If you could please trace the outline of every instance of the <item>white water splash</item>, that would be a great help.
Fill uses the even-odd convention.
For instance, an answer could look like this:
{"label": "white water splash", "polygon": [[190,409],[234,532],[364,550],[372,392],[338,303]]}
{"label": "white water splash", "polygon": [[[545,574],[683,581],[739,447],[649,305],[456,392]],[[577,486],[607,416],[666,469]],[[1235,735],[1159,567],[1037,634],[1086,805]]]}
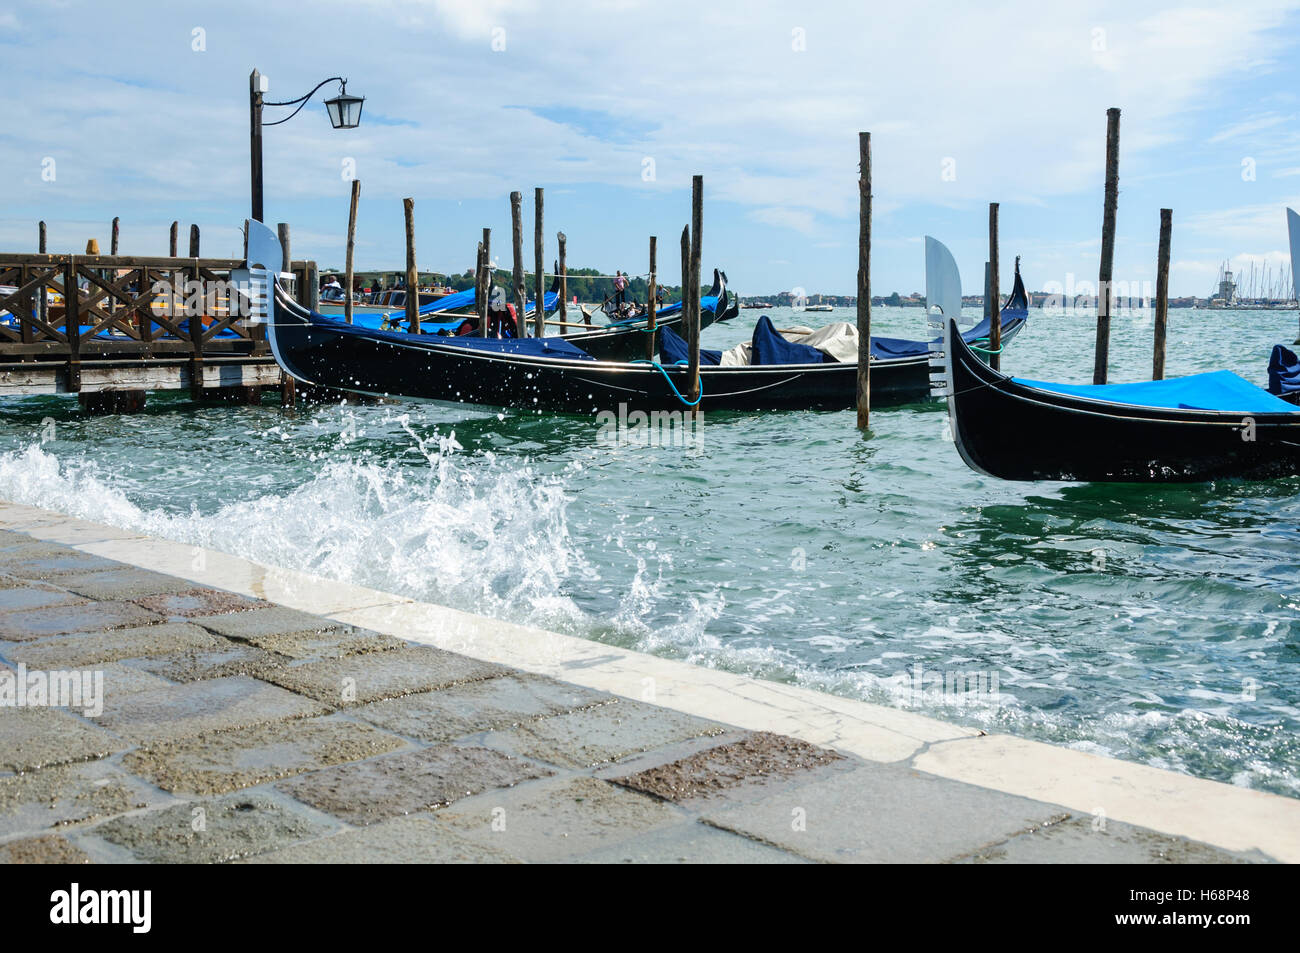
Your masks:
{"label": "white water splash", "polygon": [[271,565],[283,566],[499,617],[568,629],[583,628],[583,612],[563,593],[566,580],[599,578],[568,534],[565,511],[571,499],[560,476],[539,476],[530,466],[504,466],[490,454],[480,455],[467,467],[453,435],[424,439],[407,429],[428,467],[339,459],[322,459],[314,477],[293,488],[226,505],[207,515],[194,509],[184,515],[141,507],[132,502],[94,462],[81,459],[64,461],[35,444],[0,455],[0,497],[176,541],[207,547]]}

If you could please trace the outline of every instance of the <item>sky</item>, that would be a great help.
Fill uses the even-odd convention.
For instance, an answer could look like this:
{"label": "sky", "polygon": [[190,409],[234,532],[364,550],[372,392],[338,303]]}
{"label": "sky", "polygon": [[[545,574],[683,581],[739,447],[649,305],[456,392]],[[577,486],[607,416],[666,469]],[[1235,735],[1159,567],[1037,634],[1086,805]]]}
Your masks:
{"label": "sky", "polygon": [[1280,267],[1288,259],[1284,207],[1300,205],[1300,0],[1203,5],[1136,2],[867,3],[683,2],[676,0],[351,0],[345,3],[8,1],[0,11],[0,59],[7,73],[0,131],[0,251],[35,250],[38,219],[48,222],[50,251],[82,251],[93,236],[107,253],[110,220],[120,215],[122,254],[163,255],[171,221],[200,224],[204,255],[238,256],[250,201],[248,77],[254,66],[268,76],[268,101],[295,99],[329,76],[344,75],[350,92],[367,97],[359,129],[332,130],[321,102],[337,88],[330,83],[292,121],[264,130],[266,219],[291,224],[294,257],[342,266],[351,178],[362,180],[355,267],[400,270],[404,263],[403,197],[414,197],[418,265],[427,272],[472,268],[482,227],[490,227],[497,265],[510,265],[510,191],[523,192],[525,263],[532,270],[533,189],[544,187],[547,262],[565,232],[570,266],[647,272],[649,235],[658,235],[662,279],[679,282],[678,238],[690,215],[690,176],[704,175],[703,268],[722,267],[741,295],[793,291],[853,294],[858,254],[858,132],[871,131],[873,159],[872,291],[923,291],[923,235],[932,234],[953,249],[967,293],[980,293],[988,250],[988,203],[1000,203],[1001,288],[1008,289],[1015,255],[1031,290],[1097,281],[1108,106],[1122,109],[1116,280],[1153,283],[1161,207],[1173,208],[1171,294],[1208,296],[1225,259],[1238,271]]}

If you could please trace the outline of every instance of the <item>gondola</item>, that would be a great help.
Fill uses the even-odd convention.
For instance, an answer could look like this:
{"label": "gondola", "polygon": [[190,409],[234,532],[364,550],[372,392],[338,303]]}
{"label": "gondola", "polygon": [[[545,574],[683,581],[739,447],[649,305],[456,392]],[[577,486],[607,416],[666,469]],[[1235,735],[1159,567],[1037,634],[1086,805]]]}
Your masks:
{"label": "gondola", "polygon": [[[277,362],[286,373],[303,382],[350,392],[588,415],[620,410],[683,411],[689,385],[686,366],[649,363],[598,361],[568,337],[506,339],[422,335],[365,329],[311,312],[292,300],[271,278],[267,278],[267,337]],[[818,358],[813,362],[750,366],[701,366],[703,402],[709,410],[839,409],[854,406],[857,364],[826,362]],[[928,395],[927,343],[875,338],[872,349],[881,353],[872,365],[872,400],[876,403],[898,403],[924,398]],[[250,261],[279,261],[276,235],[253,221],[249,228]],[[1004,340],[1010,340],[1025,320],[1010,310]],[[772,340],[772,348],[802,347]]]}
{"label": "gondola", "polygon": [[1072,385],[1013,378],[987,367],[957,332],[955,322],[944,315],[942,347],[933,357],[937,383],[947,398],[952,434],[962,459],[975,471],[1004,479],[1139,483],[1198,482],[1222,478],[1263,479],[1300,473],[1300,410],[1227,370],[1165,380],[1126,384]]}

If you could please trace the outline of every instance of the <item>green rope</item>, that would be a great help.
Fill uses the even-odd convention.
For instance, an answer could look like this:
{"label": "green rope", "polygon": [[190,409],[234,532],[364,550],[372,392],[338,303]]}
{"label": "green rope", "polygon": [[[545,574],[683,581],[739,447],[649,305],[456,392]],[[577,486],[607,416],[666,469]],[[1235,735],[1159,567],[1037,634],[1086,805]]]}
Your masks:
{"label": "green rope", "polygon": [[[683,397],[662,365],[655,361],[644,359],[639,359],[630,362],[634,364],[649,364],[658,369],[668,383],[674,395],[687,407],[693,407],[699,404],[703,396],[703,386],[702,379],[699,380],[700,388],[699,396],[693,401],[688,401]],[[675,366],[688,366],[686,361],[678,361]]]}
{"label": "green rope", "polygon": [[[989,349],[981,347],[973,342],[967,342],[967,346],[976,351],[989,355],[1002,353],[1005,346],[1001,345],[996,349]],[[975,341],[988,341],[987,337],[976,338]]]}

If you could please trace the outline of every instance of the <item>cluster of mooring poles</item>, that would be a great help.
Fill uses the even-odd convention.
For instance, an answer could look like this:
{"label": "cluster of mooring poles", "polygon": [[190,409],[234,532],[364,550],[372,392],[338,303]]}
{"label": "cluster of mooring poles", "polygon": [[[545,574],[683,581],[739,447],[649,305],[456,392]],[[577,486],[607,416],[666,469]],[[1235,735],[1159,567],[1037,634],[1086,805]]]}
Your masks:
{"label": "cluster of mooring poles", "polygon": [[[557,233],[557,320],[546,320],[545,307],[544,189],[539,187],[534,192],[534,291],[536,301],[531,330],[525,324],[527,290],[523,257],[522,192],[510,192],[512,231],[512,269],[510,297],[519,320],[520,333],[536,337],[545,337],[548,324],[562,329],[587,327],[589,323],[569,322],[567,307],[567,239],[564,232]],[[703,175],[692,177],[691,221],[682,232],[682,271],[683,325],[690,352],[687,396],[696,415],[700,413],[699,343],[701,319],[700,283],[702,237]],[[476,314],[481,335],[488,335],[488,308],[494,270],[491,257],[491,229],[485,227],[477,244],[474,285]],[[406,288],[405,317],[409,331],[419,333],[420,324],[415,245],[414,199],[405,197]],[[658,254],[657,237],[650,235],[647,314],[647,359],[654,361],[657,320]],[[352,282],[357,199],[361,184],[354,179],[348,229],[346,271],[349,292]],[[346,320],[351,321],[350,293],[345,308]]]}
{"label": "cluster of mooring poles", "polygon": [[[1120,110],[1111,107],[1107,113],[1106,165],[1094,370],[1094,384],[1106,384],[1108,369],[1110,321],[1113,303],[1113,267],[1117,208]],[[860,200],[859,259],[857,281],[857,318],[859,341],[857,389],[857,426],[865,431],[869,426],[871,301],[870,292],[871,210],[871,162],[870,133],[862,132],[859,136],[860,164],[859,188]],[[1152,379],[1164,379],[1168,308],[1168,279],[1172,222],[1172,209],[1161,209],[1155,307],[1153,368]],[[989,354],[991,367],[1000,369],[1001,333],[999,276],[998,203],[989,203],[989,258],[986,263],[985,316],[990,319]]]}
{"label": "cluster of mooring poles", "polygon": [[[1101,254],[1097,303],[1097,324],[1093,384],[1106,384],[1108,372],[1110,319],[1113,305],[1113,268],[1118,190],[1120,109],[1113,107],[1107,110],[1106,162]],[[1172,224],[1172,209],[1160,209],[1160,219],[1155,308],[1152,380],[1164,379],[1168,312],[1168,279]]]}

